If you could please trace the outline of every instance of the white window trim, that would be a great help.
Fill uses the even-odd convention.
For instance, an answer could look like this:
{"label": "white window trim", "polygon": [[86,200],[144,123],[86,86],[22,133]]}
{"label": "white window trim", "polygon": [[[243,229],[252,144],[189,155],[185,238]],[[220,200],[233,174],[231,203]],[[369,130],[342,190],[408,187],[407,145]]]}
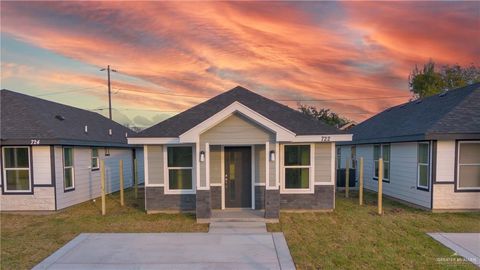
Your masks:
{"label": "white window trim", "polygon": [[480,190],[480,187],[460,187],[460,177],[459,179],[460,171],[460,166],[480,166],[480,163],[472,163],[460,164],[460,154],[461,144],[463,144],[476,143],[476,144],[480,143],[480,141],[458,141],[457,157],[456,164],[456,186],[457,190],[476,190],[474,191]]}
{"label": "white window trim", "polygon": [[[382,144],[374,144],[373,147],[373,155],[374,153],[374,147],[377,145],[381,146],[380,147],[380,158],[384,159],[383,158],[383,146],[388,145],[390,150],[390,154],[389,161],[387,161],[383,160],[383,165],[385,168],[385,163],[388,163],[389,167],[389,174],[391,173],[390,162],[392,154],[392,151],[391,144],[386,143]],[[375,162],[378,162],[378,160],[375,160],[375,157],[373,157],[374,166],[373,167],[373,179],[378,181],[378,177],[376,176],[375,175],[376,170],[375,169]],[[388,182],[390,181],[390,177],[386,178],[384,174],[383,177],[382,182]]]}
{"label": "white window trim", "polygon": [[[93,147],[91,150],[91,157],[92,161],[94,159],[96,160],[96,166],[92,166],[91,170],[96,170],[100,168],[100,164],[99,153],[98,148]],[[94,149],[97,149],[97,156],[95,157],[94,158],[93,154]]]}
{"label": "white window trim", "polygon": [[[277,155],[277,159],[281,159],[281,171],[280,175],[281,177],[280,192],[283,194],[313,194],[315,185],[314,181],[315,177],[314,178],[315,170],[314,166],[315,158],[315,144],[295,143],[291,143],[287,144],[281,144],[281,151],[282,155]],[[310,145],[310,166],[285,166],[284,163],[285,146],[289,146],[290,145]],[[285,168],[309,168],[309,189],[303,189],[285,188]]]}
{"label": "white window trim", "polygon": [[[197,184],[196,177],[197,176],[196,169],[196,147],[189,144],[187,145],[164,145],[163,149],[164,171],[164,194],[196,194],[196,182]],[[192,147],[192,167],[168,167],[168,148],[172,148],[175,147]],[[192,169],[192,189],[170,189],[169,184],[169,169]]]}
{"label": "white window trim", "polygon": [[[32,192],[32,181],[31,168],[30,151],[30,147],[26,146],[10,146],[6,147],[2,147],[2,159],[3,175],[4,183],[3,181],[4,188],[4,192],[7,193],[19,193]],[[27,148],[28,154],[28,168],[6,168],[5,165],[5,158],[4,149],[6,149],[7,148]],[[29,189],[27,190],[8,190],[7,180],[6,175],[7,170],[25,170],[28,169],[29,175]]]}
{"label": "white window trim", "polygon": [[[418,142],[417,147],[417,188],[425,189],[429,190],[430,182],[431,184],[431,146],[430,142]],[[418,159],[419,159],[419,151],[420,147],[418,147],[422,144],[426,144],[428,147],[428,163],[420,163]],[[422,186],[420,183],[420,166],[427,166],[428,168],[428,173],[427,186]]]}
{"label": "white window trim", "polygon": [[[62,156],[63,162],[63,179],[64,191],[68,191],[76,189],[75,188],[75,178],[74,159],[74,147],[63,147],[63,153],[62,151],[63,157]],[[66,187],[65,182],[65,169],[71,169],[72,171],[72,186],[70,187]],[[65,149],[68,149],[66,148],[72,149],[72,165],[70,166],[65,166]]]}

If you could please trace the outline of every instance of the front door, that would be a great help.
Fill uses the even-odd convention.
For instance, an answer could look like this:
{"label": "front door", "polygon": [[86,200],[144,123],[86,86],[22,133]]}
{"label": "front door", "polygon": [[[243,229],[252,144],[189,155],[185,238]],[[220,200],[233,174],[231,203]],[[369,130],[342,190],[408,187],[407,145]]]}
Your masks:
{"label": "front door", "polygon": [[251,147],[224,147],[225,161],[225,207],[230,208],[251,208],[251,176]]}

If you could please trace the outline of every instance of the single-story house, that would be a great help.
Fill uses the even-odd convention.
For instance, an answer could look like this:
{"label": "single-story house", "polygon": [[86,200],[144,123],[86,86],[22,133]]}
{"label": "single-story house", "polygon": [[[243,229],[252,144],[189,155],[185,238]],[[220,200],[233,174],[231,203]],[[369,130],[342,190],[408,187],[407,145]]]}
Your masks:
{"label": "single-story house", "polygon": [[376,191],[378,184],[378,160],[383,157],[384,165],[383,194],[430,210],[459,210],[480,209],[480,83],[475,84],[399,105],[385,110],[349,130],[353,135],[353,141],[337,147],[337,156],[339,168],[345,168],[346,160],[356,168],[356,176],[358,181],[358,161],[361,156],[364,160],[364,185],[366,189]]}
{"label": "single-story house", "polygon": [[145,176],[145,205],[147,212],[176,211],[196,211],[197,219],[209,219],[212,209],[240,208],[263,209],[266,218],[278,218],[280,209],[314,209],[333,210],[335,205],[335,143],[339,141],[350,141],[351,135],[241,87],[236,87],[128,138],[130,144],[144,144]]}
{"label": "single-story house", "polygon": [[124,165],[123,169],[126,188],[133,184],[133,159],[137,157],[139,182],[143,182],[143,149],[127,144],[127,138],[133,131],[96,113],[22,94],[6,90],[1,90],[0,127],[1,127],[0,138],[1,153],[0,157],[1,177],[0,211],[9,211],[59,210],[100,196],[100,160],[105,160],[106,180],[106,191],[110,193],[119,190],[119,160],[123,160]]}

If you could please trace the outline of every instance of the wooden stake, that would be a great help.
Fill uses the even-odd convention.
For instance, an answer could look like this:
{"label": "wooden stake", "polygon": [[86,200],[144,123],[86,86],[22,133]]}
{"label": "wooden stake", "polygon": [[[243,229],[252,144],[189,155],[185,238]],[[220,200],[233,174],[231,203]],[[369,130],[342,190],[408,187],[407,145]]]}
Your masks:
{"label": "wooden stake", "polygon": [[382,203],[382,197],[383,187],[382,189],[383,183],[383,160],[381,157],[378,162],[378,168],[379,172],[378,173],[378,214],[381,215],[383,214]]}
{"label": "wooden stake", "polygon": [[123,167],[123,160],[119,160],[119,166],[120,184],[120,196],[121,206],[124,206],[124,184]]}
{"label": "wooden stake", "polygon": [[346,165],[345,182],[345,197],[348,198],[349,196],[349,175],[350,177],[349,168],[350,170],[349,165],[349,160],[347,157],[346,161]]}
{"label": "wooden stake", "polygon": [[363,205],[363,157],[360,157],[360,163],[359,170],[360,168],[359,175],[359,205]]}
{"label": "wooden stake", "polygon": [[134,159],[134,195],[136,200],[138,197],[138,185],[137,168],[137,159]]}
{"label": "wooden stake", "polygon": [[105,193],[105,165],[104,160],[102,160],[100,161],[101,179],[101,197],[102,211],[102,215],[104,215],[106,214],[106,210]]}

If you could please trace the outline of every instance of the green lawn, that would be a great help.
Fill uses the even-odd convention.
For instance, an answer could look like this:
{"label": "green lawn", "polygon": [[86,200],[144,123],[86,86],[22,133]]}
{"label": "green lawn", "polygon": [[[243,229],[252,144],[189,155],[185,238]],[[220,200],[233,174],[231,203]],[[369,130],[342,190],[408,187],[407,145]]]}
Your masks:
{"label": "green lawn", "polygon": [[298,269],[476,269],[472,264],[463,262],[439,263],[436,258],[449,260],[459,258],[452,255],[451,251],[429,237],[425,232],[480,232],[480,213],[432,213],[411,208],[384,198],[384,215],[379,217],[376,213],[376,194],[366,194],[366,205],[359,207],[357,195],[353,194],[354,198],[346,199],[342,193],[337,195],[335,212],[329,213],[281,213],[280,223],[269,225],[269,231],[283,231],[293,258]]}
{"label": "green lawn", "polygon": [[[415,209],[384,199],[385,214],[381,217],[376,214],[376,197],[369,193],[366,197],[366,206],[358,206],[356,198],[344,199],[340,194],[337,198],[335,211],[331,213],[282,213],[280,223],[268,225],[270,231],[283,231],[298,269],[416,269],[474,269],[473,265],[465,263],[446,264],[437,262],[437,258],[451,259],[452,252],[426,235],[425,232],[480,232],[480,213],[431,213]],[[134,201],[133,193],[130,189],[126,194],[126,207],[120,207],[118,193],[107,197],[107,215],[103,217],[100,213],[100,201],[94,202],[90,201],[50,215],[1,214],[1,252],[0,263],[2,269],[27,269],[32,267],[79,234],[83,232],[175,232],[208,231],[208,226],[196,224],[194,216],[185,214],[160,214],[146,215],[143,210],[143,198]]]}
{"label": "green lawn", "polygon": [[169,214],[157,214],[147,215],[143,210],[143,197],[135,201],[132,190],[126,190],[126,206],[122,208],[119,204],[119,193],[107,196],[107,216],[101,216],[101,204],[98,198],[95,203],[90,201],[66,209],[57,213],[45,215],[9,214],[1,213],[1,255],[0,259],[1,269],[29,269],[35,265],[82,232],[175,232],[208,231],[208,226],[196,224],[195,215]]}

